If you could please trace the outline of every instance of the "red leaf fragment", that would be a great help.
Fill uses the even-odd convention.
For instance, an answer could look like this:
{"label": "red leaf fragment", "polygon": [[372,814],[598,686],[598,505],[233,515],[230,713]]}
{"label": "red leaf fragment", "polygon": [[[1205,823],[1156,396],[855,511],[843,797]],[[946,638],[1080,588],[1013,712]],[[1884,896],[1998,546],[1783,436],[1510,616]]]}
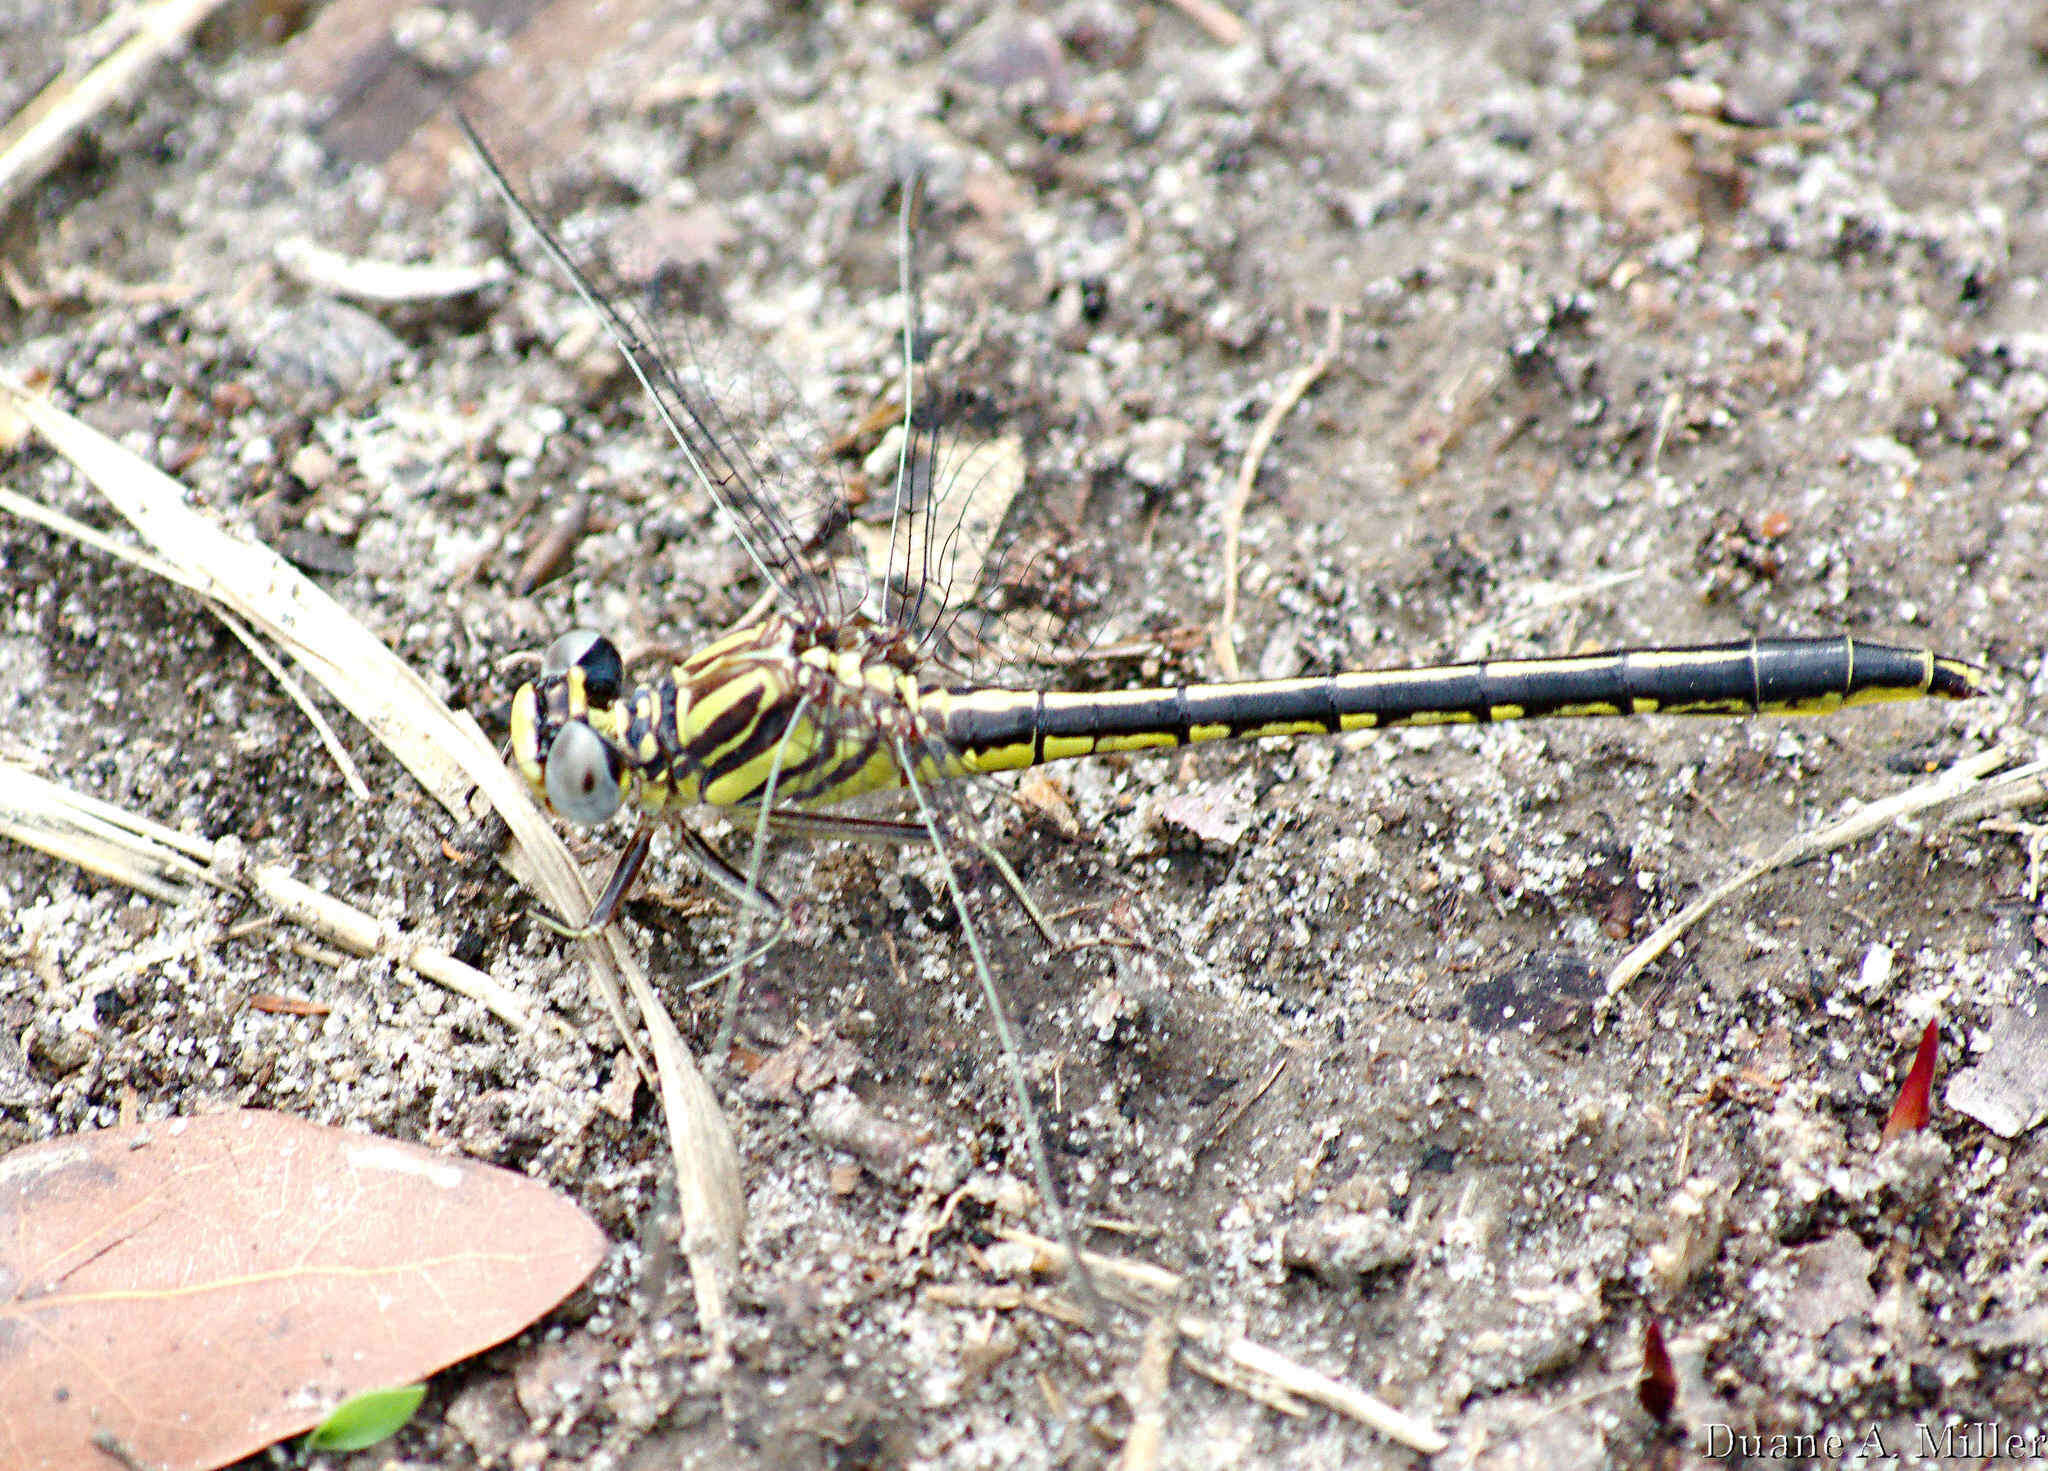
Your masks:
{"label": "red leaf fragment", "polygon": [[605,1253],[604,1235],[573,1203],[523,1176],[388,1140],[247,1110],[117,1128],[34,1144],[0,1158],[0,1465],[11,1471],[63,1471],[110,1463],[92,1448],[101,1436],[137,1463],[172,1471],[217,1467],[314,1425],[353,1394],[415,1380],[516,1333],[581,1283]]}
{"label": "red leaf fragment", "polygon": [[1650,1318],[1645,1322],[1643,1351],[1644,1365],[1637,1387],[1637,1396],[1644,1409],[1659,1426],[1668,1426],[1677,1401],[1678,1387],[1677,1375],[1657,1320]]}
{"label": "red leaf fragment", "polygon": [[1935,1073],[1939,1037],[1938,1022],[1929,1020],[1917,1048],[1915,1058],[1883,1128],[1882,1142],[1889,1142],[1903,1134],[1926,1127],[1931,1117],[1931,1092]]}

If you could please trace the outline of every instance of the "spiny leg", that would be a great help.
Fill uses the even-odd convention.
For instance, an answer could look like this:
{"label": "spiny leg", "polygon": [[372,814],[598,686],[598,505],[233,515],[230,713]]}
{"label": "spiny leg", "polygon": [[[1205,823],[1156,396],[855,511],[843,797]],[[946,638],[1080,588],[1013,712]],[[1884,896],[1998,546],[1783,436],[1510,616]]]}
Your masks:
{"label": "spiny leg", "polygon": [[1081,1250],[1072,1219],[1053,1180],[1038,1117],[1014,1035],[977,926],[967,906],[965,895],[932,805],[904,742],[899,738],[891,743],[932,845],[948,893],[955,908],[1011,1084],[1038,1189],[1054,1221],[1061,1243],[1067,1250],[1088,1311],[1096,1318],[1107,1317],[1107,1303],[1099,1292]]}
{"label": "spiny leg", "polygon": [[905,628],[913,627],[914,612],[907,619],[900,601],[892,613],[890,605],[897,547],[901,536],[908,537],[903,522],[905,502],[915,444],[912,432],[915,412],[915,353],[918,311],[917,285],[912,247],[912,228],[922,178],[914,173],[902,183],[899,253],[899,284],[904,303],[901,337],[902,365],[902,432],[900,436],[888,541],[889,553],[882,572],[881,605],[883,617]]}
{"label": "spiny leg", "polygon": [[[914,843],[929,846],[932,840],[925,825],[873,817],[823,813],[781,813],[770,818],[770,825],[779,833],[813,838],[868,842]],[[1014,898],[1044,940],[1058,950],[1067,947],[1057,937],[1012,864],[992,845],[975,833],[969,837],[977,851],[994,866]]]}
{"label": "spiny leg", "polygon": [[971,838],[976,848],[995,868],[1009,890],[1044,941],[1056,950],[1064,950],[1067,946],[1054,935],[1049,922],[1036,904],[1015,868],[996,848],[975,833]]}
{"label": "spiny leg", "polygon": [[[737,1011],[746,967],[766,954],[788,934],[790,926],[788,912],[768,899],[759,882],[765,855],[766,838],[787,747],[787,741],[779,739],[775,744],[755,824],[748,865],[744,875],[743,892],[753,897],[745,906],[750,931],[752,918],[765,908],[776,920],[774,929],[765,941],[720,969],[710,980],[726,977],[720,1024],[714,1043],[713,1056],[722,1059],[728,1054],[735,1033]],[[808,693],[798,703],[784,731],[802,730],[813,699]]]}
{"label": "spiny leg", "polygon": [[[764,888],[748,886],[745,876],[706,839],[692,829],[685,829],[685,851],[715,885],[736,900],[742,909],[751,914],[766,914],[777,922],[775,929],[765,941],[692,982],[685,989],[693,995],[731,979],[736,987],[738,973],[771,951],[788,934],[789,922],[786,910]],[[722,1058],[730,1047],[732,997],[728,996],[726,1021],[714,1043],[712,1057]]]}
{"label": "spiny leg", "polygon": [[770,828],[779,835],[819,840],[836,840],[875,843],[900,843],[929,845],[929,835],[920,823],[862,815],[791,810],[772,814],[769,819]]}
{"label": "spiny leg", "polygon": [[643,823],[637,830],[620,857],[601,895],[584,922],[572,926],[538,911],[533,911],[534,918],[546,928],[567,938],[584,939],[595,935],[612,921],[641,869],[650,850],[653,833],[653,825]]}
{"label": "spiny leg", "polygon": [[[589,938],[614,920],[651,850],[653,824],[642,824],[624,849],[588,918],[579,925],[570,925],[536,910],[533,917],[547,929],[569,938]],[[784,911],[774,896],[735,868],[699,833],[685,825],[681,830],[684,850],[714,885],[745,908],[781,917]]]}
{"label": "spiny leg", "polygon": [[740,907],[773,915],[781,915],[782,906],[772,893],[737,868],[695,829],[686,825],[681,828],[684,850],[712,884]]}

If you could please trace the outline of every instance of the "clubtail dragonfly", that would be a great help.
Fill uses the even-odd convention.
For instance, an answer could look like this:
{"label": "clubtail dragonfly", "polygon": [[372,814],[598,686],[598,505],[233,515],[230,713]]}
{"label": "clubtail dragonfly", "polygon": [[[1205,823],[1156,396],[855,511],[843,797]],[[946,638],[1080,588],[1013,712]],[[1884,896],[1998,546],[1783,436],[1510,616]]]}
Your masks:
{"label": "clubtail dragonfly", "polygon": [[[1518,658],[1295,678],[1097,692],[982,686],[955,676],[931,651],[951,589],[931,550],[942,543],[951,490],[944,482],[913,511],[899,471],[889,570],[867,597],[818,567],[811,532],[798,528],[837,494],[828,466],[794,454],[744,422],[745,403],[724,401],[687,325],[660,334],[597,279],[511,184],[467,122],[464,131],[502,197],[600,321],[654,407],[690,482],[714,503],[773,596],[770,609],[645,678],[630,679],[615,643],[592,630],[565,634],[512,703],[511,758],[538,796],[567,821],[588,826],[636,812],[639,826],[586,925],[603,925],[615,915],[660,824],[700,808],[722,809],[755,836],[753,862],[736,867],[684,821],[681,839],[709,876],[750,908],[775,911],[759,886],[761,839],[771,829],[825,837],[920,840],[935,847],[1008,1067],[1040,1191],[1063,1223],[1030,1096],[983,945],[965,902],[956,855],[973,830],[941,788],[955,778],[1104,753],[1395,727],[1592,716],[1820,714],[1891,700],[1968,698],[1982,689],[1983,671],[1959,657],[1854,638],[1758,638],[1692,647],[1641,647],[1550,658]],[[919,423],[910,401],[912,328],[905,324],[903,465],[938,462],[939,427]],[[905,822],[841,812],[852,799],[892,791],[907,795],[916,815]],[[1001,858],[985,847],[1039,924],[1044,924]]]}

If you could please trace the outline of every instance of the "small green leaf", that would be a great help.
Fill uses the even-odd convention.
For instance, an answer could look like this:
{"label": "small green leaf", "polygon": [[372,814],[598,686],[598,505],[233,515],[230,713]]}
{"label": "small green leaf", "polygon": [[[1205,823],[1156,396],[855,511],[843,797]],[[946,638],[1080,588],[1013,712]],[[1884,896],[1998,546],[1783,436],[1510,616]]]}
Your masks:
{"label": "small green leaf", "polygon": [[344,1402],[306,1436],[305,1448],[312,1451],[352,1452],[366,1448],[389,1437],[408,1422],[426,1395],[425,1383],[364,1392]]}

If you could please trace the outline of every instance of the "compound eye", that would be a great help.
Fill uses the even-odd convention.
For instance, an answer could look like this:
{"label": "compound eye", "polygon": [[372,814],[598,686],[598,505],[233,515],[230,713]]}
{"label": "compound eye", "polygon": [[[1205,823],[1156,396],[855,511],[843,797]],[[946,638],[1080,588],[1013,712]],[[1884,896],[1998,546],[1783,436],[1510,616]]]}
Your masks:
{"label": "compound eye", "polygon": [[589,825],[604,822],[618,810],[622,794],[613,751],[591,726],[573,720],[556,733],[545,760],[545,789],[550,804],[562,817],[579,824]]}
{"label": "compound eye", "polygon": [[583,669],[586,695],[593,705],[608,705],[618,697],[624,678],[623,662],[615,646],[601,634],[588,628],[578,628],[565,633],[550,644],[543,656],[543,676],[563,676],[573,667]]}
{"label": "compound eye", "polygon": [[547,647],[542,660],[542,668],[544,676],[557,676],[563,674],[581,660],[583,656],[597,644],[606,642],[602,634],[587,628],[575,628],[561,635]]}

